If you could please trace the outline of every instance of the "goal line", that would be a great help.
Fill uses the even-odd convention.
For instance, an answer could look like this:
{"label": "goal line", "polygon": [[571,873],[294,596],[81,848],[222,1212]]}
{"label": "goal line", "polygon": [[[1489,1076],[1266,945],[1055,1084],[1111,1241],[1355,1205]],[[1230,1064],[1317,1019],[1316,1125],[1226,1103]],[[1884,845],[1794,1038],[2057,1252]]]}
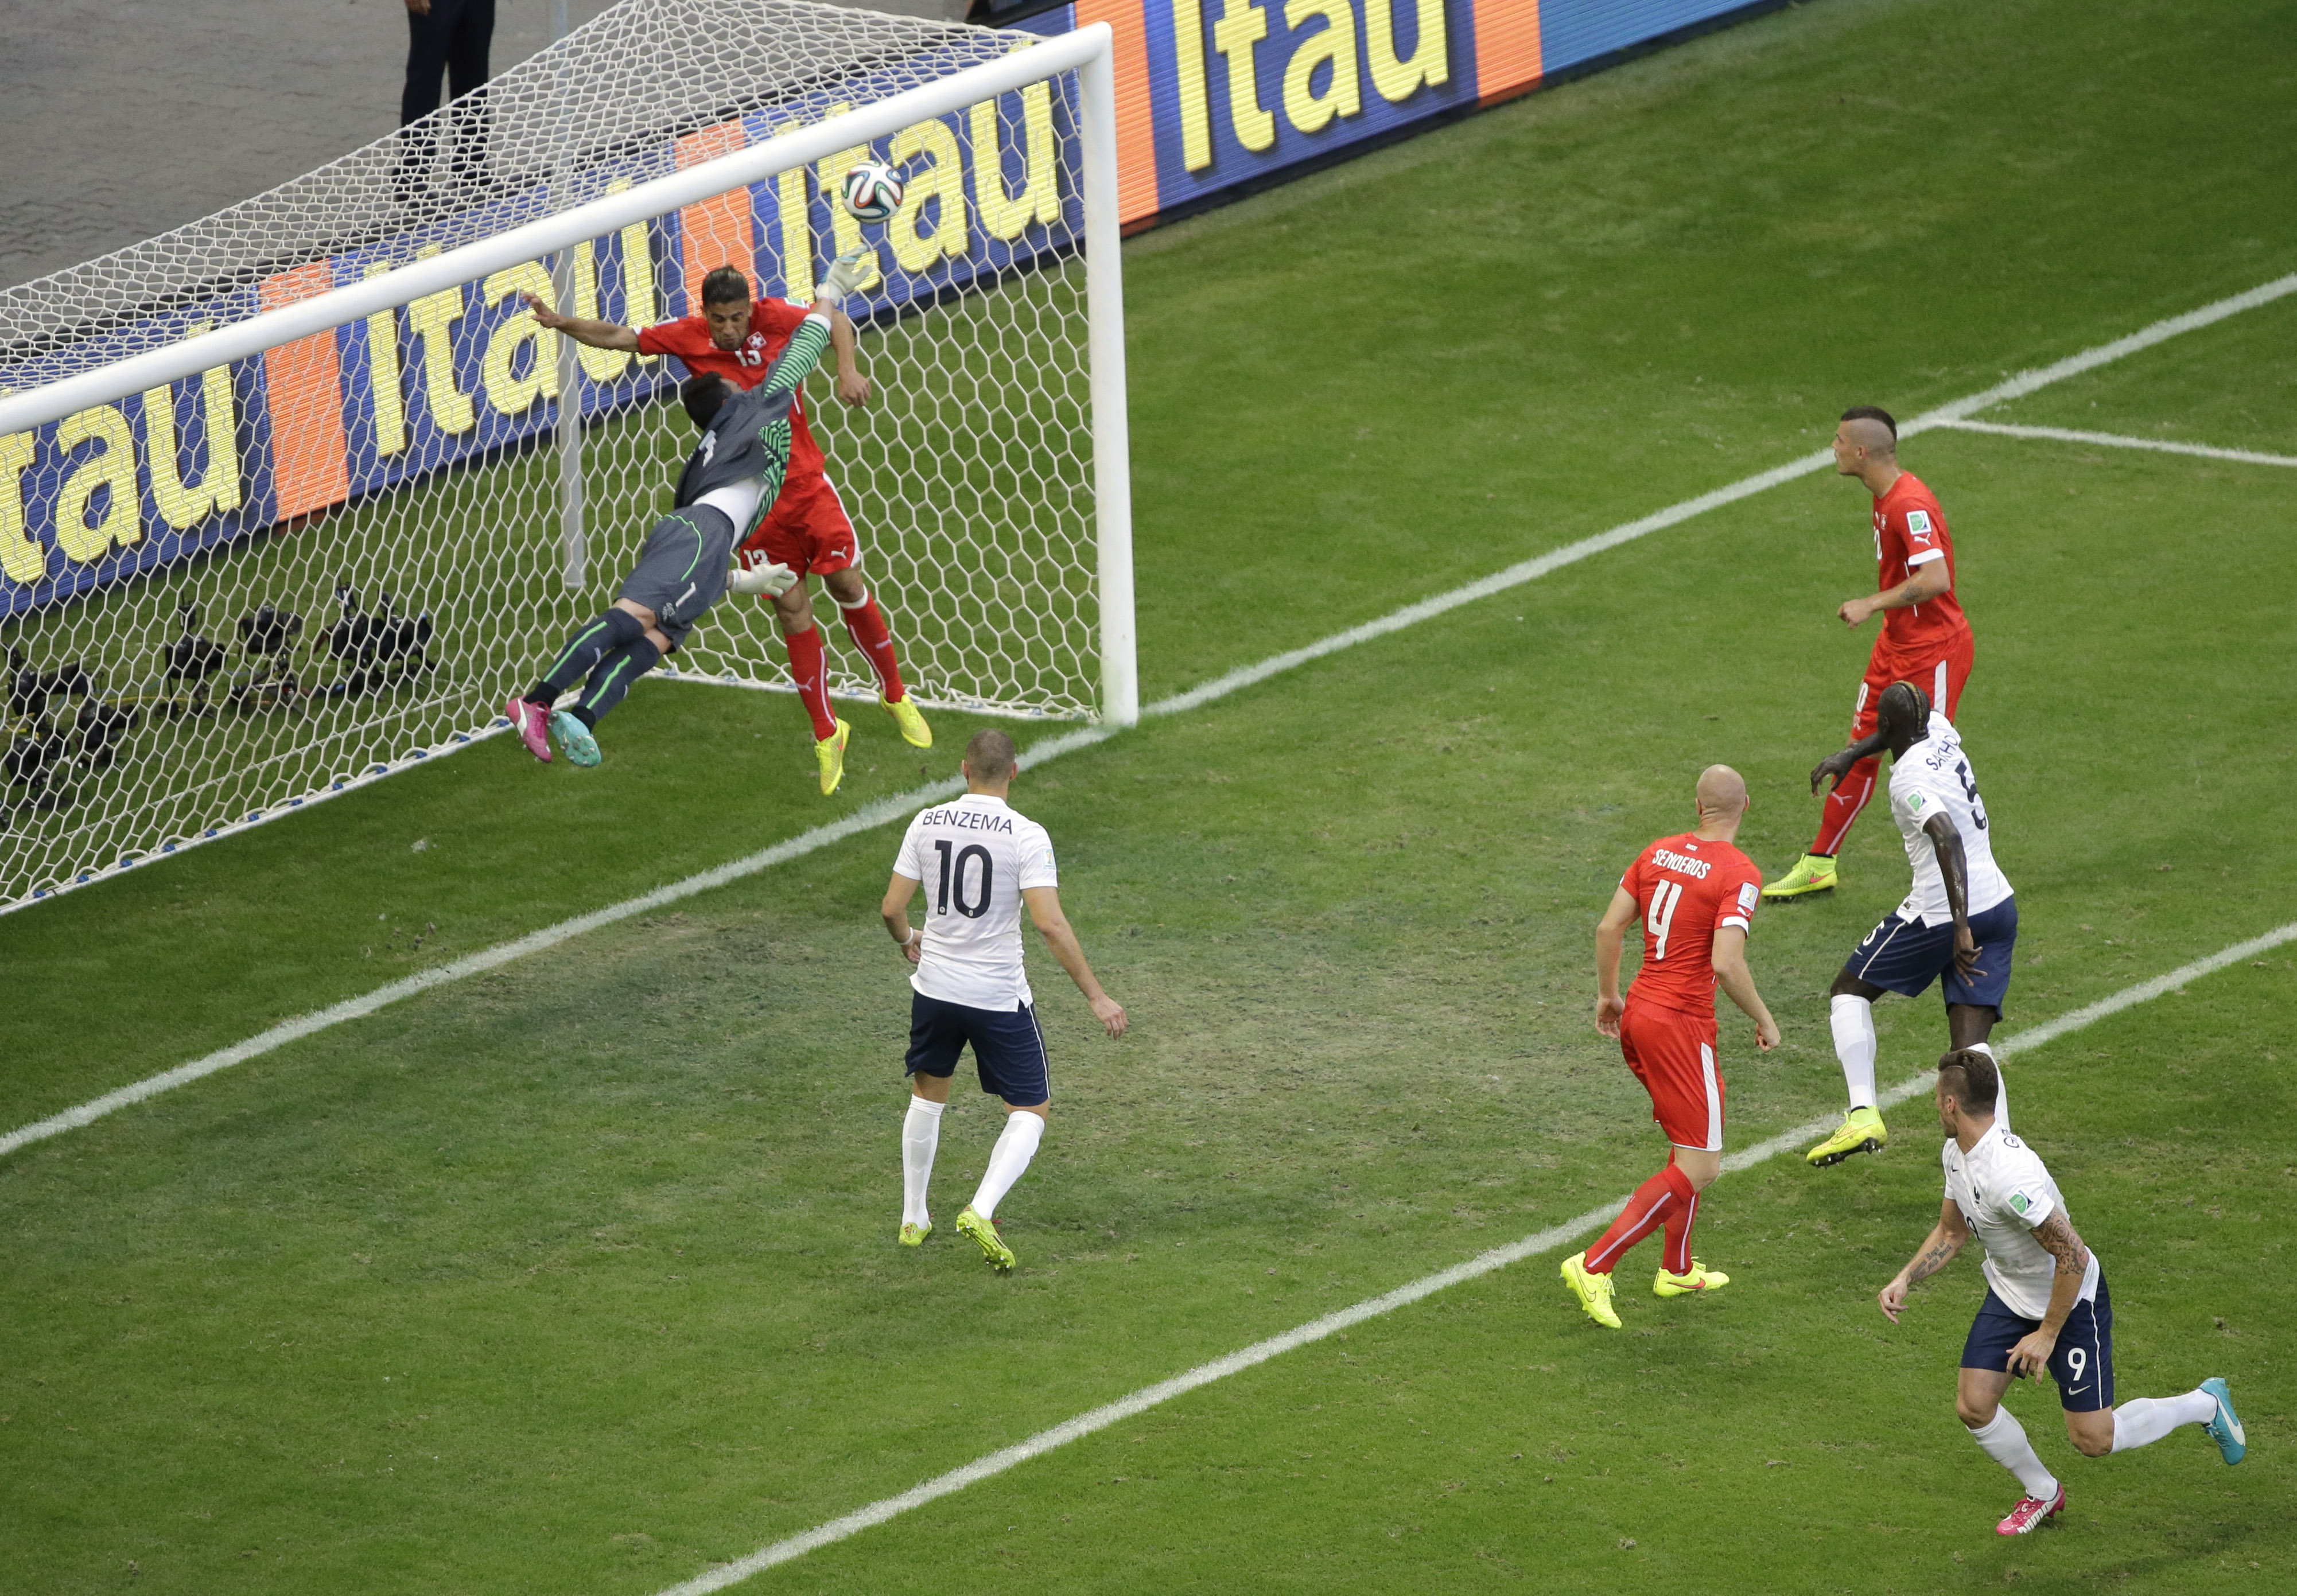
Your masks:
{"label": "goal line", "polygon": [[[87,1124],[117,1111],[422,993],[513,963],[580,935],[737,881],[909,816],[963,789],[954,778],[924,784],[739,859],[283,1023],[259,1034],[0,1135],[0,1157]],[[1145,717],[1190,712],[1297,666],[1407,628],[1717,508],[1818,471],[1831,463],[1830,453],[1810,455],[1525,562],[1308,645],[1238,669],[1143,707]],[[2173,337],[2297,292],[2296,273],[2153,325],[1917,417],[1904,432],[1936,425],[2147,349]],[[1021,757],[1033,767],[1108,739],[1119,728],[1095,725],[1034,744]]]}

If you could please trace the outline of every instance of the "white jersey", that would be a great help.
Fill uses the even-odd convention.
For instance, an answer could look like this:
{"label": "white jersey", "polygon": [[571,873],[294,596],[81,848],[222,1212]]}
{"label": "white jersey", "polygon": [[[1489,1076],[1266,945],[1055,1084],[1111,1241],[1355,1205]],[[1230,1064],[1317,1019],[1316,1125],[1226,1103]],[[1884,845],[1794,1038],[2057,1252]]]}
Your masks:
{"label": "white jersey", "polygon": [[1934,814],[1947,814],[1962,837],[1966,864],[1967,910],[1972,917],[2013,897],[2013,887],[1993,860],[1988,819],[1959,736],[1944,715],[1933,710],[1925,738],[1893,761],[1888,786],[1891,812],[1902,834],[1913,876],[1912,889],[1897,911],[1901,919],[1934,926],[1952,923],[1952,916],[1934,846],[1924,827]]}
{"label": "white jersey", "polygon": [[1010,1012],[1033,1002],[1025,971],[1021,935],[1022,891],[1058,884],[1053,851],[1046,828],[1013,810],[1000,797],[969,794],[917,814],[906,832],[893,868],[896,874],[924,884],[927,914],[911,986],[925,996],[977,1008]]}
{"label": "white jersey", "polygon": [[[1996,1121],[1965,1155],[1952,1137],[1945,1141],[1942,1153],[1947,1197],[1955,1202],[1986,1251],[1982,1271],[1996,1295],[2018,1316],[2038,1321],[2046,1317],[2056,1270],[2055,1258],[2033,1237],[2032,1230],[2065,1206],[2059,1190],[2038,1155]],[[2078,1301],[2094,1298],[2102,1271],[2093,1248]]]}

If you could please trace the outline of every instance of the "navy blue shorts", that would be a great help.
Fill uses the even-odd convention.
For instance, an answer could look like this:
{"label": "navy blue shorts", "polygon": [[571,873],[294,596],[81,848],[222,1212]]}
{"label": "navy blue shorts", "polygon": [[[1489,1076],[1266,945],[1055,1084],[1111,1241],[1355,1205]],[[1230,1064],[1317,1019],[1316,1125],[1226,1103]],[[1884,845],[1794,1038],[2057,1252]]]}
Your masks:
{"label": "navy blue shorts", "polygon": [[[2094,1300],[2076,1304],[2058,1337],[2048,1368],[2058,1386],[2062,1407],[2068,1411],[2095,1411],[2112,1408],[2114,1401],[2111,1299],[2107,1283],[2101,1273]],[[2006,1372],[2010,1350],[2041,1322],[2017,1315],[1989,1288],[1970,1329],[1960,1367]]]}
{"label": "navy blue shorts", "polygon": [[2014,896],[1970,918],[1971,932],[1979,950],[1977,974],[1966,980],[1954,962],[1954,927],[1951,920],[1935,927],[1901,918],[1896,912],[1886,917],[1855,950],[1844,967],[1848,973],[1876,986],[1913,998],[1925,991],[1934,979],[1943,978],[1943,994],[1946,1004],[1993,1008],[2000,1018],[2010,978],[2018,924]]}
{"label": "navy blue shorts", "polygon": [[970,1043],[982,1090],[1014,1107],[1033,1107],[1050,1100],[1049,1063],[1033,1008],[1026,1005],[1008,1012],[978,1008],[935,999],[913,991],[911,1039],[906,1059],[906,1073],[946,1079],[953,1075],[961,1051]]}

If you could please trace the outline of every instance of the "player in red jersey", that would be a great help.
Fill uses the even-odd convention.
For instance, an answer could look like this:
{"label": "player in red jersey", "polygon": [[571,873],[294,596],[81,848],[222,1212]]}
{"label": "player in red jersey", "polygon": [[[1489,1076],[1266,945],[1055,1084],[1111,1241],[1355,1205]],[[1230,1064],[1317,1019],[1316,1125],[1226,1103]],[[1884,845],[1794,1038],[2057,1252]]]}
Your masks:
{"label": "player in red jersey", "polygon": [[[1953,721],[1973,661],[1973,636],[1955,593],[1955,555],[1947,523],[1937,500],[1923,483],[1897,464],[1895,423],[1886,410],[1861,406],[1845,412],[1832,444],[1839,473],[1859,478],[1872,494],[1879,591],[1839,605],[1839,619],[1854,629],[1880,611],[1884,621],[1858,691],[1848,744],[1873,733],[1879,695],[1895,680],[1912,681]],[[1762,894],[1779,901],[1831,890],[1839,884],[1836,859],[1842,842],[1874,791],[1879,761],[1868,758],[1855,764],[1826,797],[1817,834],[1806,855]]]}
{"label": "player in red jersey", "polygon": [[[737,557],[753,571],[775,564],[796,572],[798,580],[772,598],[801,699],[812,723],[822,793],[832,794],[841,780],[850,726],[835,717],[827,694],[826,647],[816,623],[805,575],[818,572],[837,603],[850,635],[869,661],[879,682],[879,699],[911,746],[930,747],[931,729],[906,691],[890,629],[860,574],[859,539],[826,472],[823,453],[810,430],[802,402],[792,410],[792,448],[784,488],[772,507],[742,545]],[[524,300],[539,324],[594,347],[677,356],[692,374],[719,374],[745,391],[760,383],[807,312],[788,301],[753,299],[751,280],[737,267],[720,267],[705,275],[702,286],[703,313],[637,331],[618,324],[561,316],[531,294]],[[837,398],[851,407],[868,404],[872,388],[858,367],[854,325],[840,310],[832,320]]]}
{"label": "player in red jersey", "polygon": [[[1628,869],[1597,928],[1597,1030],[1619,1042],[1626,1062],[1651,1096],[1654,1117],[1671,1144],[1667,1165],[1642,1185],[1596,1244],[1561,1263],[1560,1273],[1588,1316],[1608,1328],[1622,1328],[1612,1304],[1614,1267],[1626,1252],[1654,1230],[1664,1229],[1664,1255],[1653,1293],[1667,1297],[1720,1288],[1729,1277],[1694,1260],[1690,1244],[1700,1194],[1720,1173],[1725,1111],[1725,1085],[1717,1066],[1715,994],[1718,985],[1755,1024],[1757,1046],[1766,1052],[1779,1043],[1779,1031],[1753,983],[1744,946],[1760,890],[1760,872],[1733,843],[1750,802],[1744,782],[1731,768],[1716,764],[1701,773],[1695,789],[1699,826],[1690,833],[1661,838],[1645,849]],[[1639,918],[1643,927],[1643,962],[1624,1000],[1618,991],[1618,975],[1625,934]]]}

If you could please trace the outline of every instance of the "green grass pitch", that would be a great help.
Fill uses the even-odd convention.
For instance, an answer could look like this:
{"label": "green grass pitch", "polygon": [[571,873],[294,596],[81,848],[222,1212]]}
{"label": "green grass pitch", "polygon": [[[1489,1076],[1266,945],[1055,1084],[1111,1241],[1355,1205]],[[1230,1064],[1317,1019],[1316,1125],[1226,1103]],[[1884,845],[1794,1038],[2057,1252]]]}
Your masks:
{"label": "green grass pitch", "polygon": [[[1694,771],[1727,759],[1756,789],[1744,845],[1774,869],[1808,840],[1803,773],[1840,736],[1866,646],[1830,613],[1872,574],[1859,489],[1815,475],[1025,775],[1015,801],[1054,833],[1071,917],[1136,1032],[1107,1044],[1048,960],[1034,964],[1058,1076],[1046,1150],[1000,1213],[1024,1267],[1000,1280],[952,1241],[897,1252],[902,971],[874,921],[892,828],[336,1029],[0,1163],[0,1587],[51,1592],[652,1592],[951,1469],[1101,1403],[1623,1194],[1659,1156],[1640,1091],[1588,1023],[1592,922],[1635,848],[1684,820]],[[1852,401],[1914,412],[2297,267],[2297,71],[2287,4],[1823,0],[1558,89],[1127,245],[1145,696],[1172,692],[1807,451]],[[1715,1300],[1659,1303],[1624,1268],[1623,1334],[1589,1326],[1539,1257],[1261,1366],[754,1580],[756,1592],[2286,1590],[2292,1588],[2292,967],[2288,945],[2012,1061],[2018,1114],[2112,1279],[2124,1396],[2231,1378],[2252,1450],[2235,1471],[2193,1434],[2105,1460],[2074,1456],[2045,1387],[2010,1399],[2072,1497],[2063,1522],[2015,1543],[1990,1533],[2015,1492],[1953,1419],[1953,1363],[1980,1286],[1967,1259],[1922,1288],[1895,1329],[1871,1301],[1937,1212],[1934,1133],[1909,1104],[1886,1156],[1815,1175],[1787,1157],[1723,1181],[1702,1210],[1700,1254],[1735,1277]],[[2010,1033],[2292,919],[2297,820],[2297,473],[1939,431],[1906,448],[1953,519],[1980,655],[1962,720],[2022,909]],[[867,715],[839,800],[819,800],[791,699],[655,684],[609,722],[601,770],[538,769],[505,740],[0,923],[0,1127],[24,1123],[344,997],[737,855],[953,769],[963,719],[922,759]],[[2005,407],[1991,417],[2297,455],[2297,301],[2283,300]],[[1764,1058],[1725,1021],[1734,1148],[1840,1104],[1822,993],[1847,949],[1904,890],[1897,839],[1869,813],[1832,898],[1760,914],[1751,958],[1788,1043]],[[953,1217],[995,1131],[968,1088],[944,1128],[935,1210]],[[1935,1000],[1879,1007],[1886,1081],[1936,1056]],[[1509,201],[1486,215],[1450,208],[1463,163]]]}

